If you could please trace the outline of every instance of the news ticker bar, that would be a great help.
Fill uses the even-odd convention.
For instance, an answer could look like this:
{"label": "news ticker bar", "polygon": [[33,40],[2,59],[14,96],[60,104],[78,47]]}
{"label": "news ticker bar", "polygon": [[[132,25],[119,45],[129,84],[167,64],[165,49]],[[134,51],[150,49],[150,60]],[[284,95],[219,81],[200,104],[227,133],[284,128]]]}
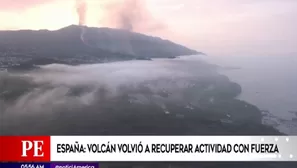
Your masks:
{"label": "news ticker bar", "polygon": [[57,163],[51,162],[53,163],[0,163],[0,167],[3,168],[99,168],[99,163],[90,163],[72,162],[63,162],[59,163],[58,161]]}
{"label": "news ticker bar", "polygon": [[49,162],[49,161],[58,162],[77,162],[81,161],[94,162],[98,161],[103,162],[131,162],[135,161],[140,162],[156,162],[160,161],[171,162],[182,161],[180,162],[205,161],[297,161],[297,136],[0,136],[0,161],[20,162],[23,161]]}

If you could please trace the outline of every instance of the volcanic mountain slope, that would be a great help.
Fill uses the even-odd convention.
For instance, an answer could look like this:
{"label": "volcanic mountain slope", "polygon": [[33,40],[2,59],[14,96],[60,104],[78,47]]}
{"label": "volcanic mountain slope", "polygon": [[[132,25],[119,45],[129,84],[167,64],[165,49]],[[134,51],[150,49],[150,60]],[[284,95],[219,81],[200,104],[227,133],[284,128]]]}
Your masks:
{"label": "volcanic mountain slope", "polygon": [[147,58],[156,57],[169,57],[174,56],[187,55],[198,54],[198,52],[187,48],[181,45],[173,43],[173,42],[156,37],[149,36],[137,33],[133,33],[128,31],[116,29],[104,28],[87,28],[84,34],[87,43],[92,46],[117,53],[123,53],[136,56],[149,57]]}
{"label": "volcanic mountain slope", "polygon": [[167,40],[163,40],[157,37],[153,37],[118,29],[104,28],[93,28],[82,26],[72,25],[55,31],[41,30],[35,31],[31,30],[9,31],[0,31],[0,58],[6,57],[15,58],[13,57],[31,58],[35,59],[38,58],[55,59],[62,60],[66,59],[77,60],[79,64],[87,60],[87,63],[94,62],[99,62],[119,60],[125,60],[137,58],[170,57],[184,55],[189,55],[198,54],[198,52]]}

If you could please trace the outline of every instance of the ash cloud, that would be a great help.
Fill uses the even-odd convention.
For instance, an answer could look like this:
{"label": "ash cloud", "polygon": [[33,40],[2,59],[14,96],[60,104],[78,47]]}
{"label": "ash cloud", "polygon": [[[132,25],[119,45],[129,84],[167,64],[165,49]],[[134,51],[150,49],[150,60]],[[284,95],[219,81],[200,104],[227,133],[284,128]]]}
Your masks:
{"label": "ash cloud", "polygon": [[86,16],[87,8],[87,4],[85,0],[76,0],[76,10],[78,15],[79,21],[79,25],[85,25],[86,23]]}
{"label": "ash cloud", "polygon": [[[112,63],[102,64],[88,65],[72,66],[55,64],[44,66],[37,70],[25,74],[19,73],[20,74],[2,73],[0,83],[1,87],[0,100],[0,104],[5,104],[5,109],[0,113],[12,114],[21,113],[25,114],[38,113],[50,113],[63,110],[66,108],[77,109],[94,104],[94,103],[103,99],[112,99],[124,93],[131,93],[138,92],[141,87],[145,85],[152,94],[167,89],[173,91],[177,88],[183,88],[191,85],[186,81],[200,75],[204,75],[203,71],[194,73],[189,67],[197,69],[197,64],[203,65],[200,61],[186,60],[182,59],[172,60],[164,60],[160,59],[155,61],[132,61]],[[5,94],[18,95],[12,102],[9,98],[4,99]]]}
{"label": "ash cloud", "polygon": [[123,29],[130,31],[141,32],[150,32],[159,30],[164,29],[166,29],[166,24],[157,20],[153,17],[148,9],[146,4],[144,0],[123,0],[121,1],[110,2],[106,4],[105,3],[104,9],[106,10],[104,13],[105,17],[100,21],[100,24],[105,24],[112,27]]}
{"label": "ash cloud", "polygon": [[143,1],[135,0],[127,0],[129,1],[125,1],[125,2],[118,12],[119,12],[118,14],[119,16],[118,21],[120,28],[127,29],[125,30],[133,31],[133,26],[142,20],[143,20],[145,16],[144,14],[146,14],[144,10],[145,10]]}

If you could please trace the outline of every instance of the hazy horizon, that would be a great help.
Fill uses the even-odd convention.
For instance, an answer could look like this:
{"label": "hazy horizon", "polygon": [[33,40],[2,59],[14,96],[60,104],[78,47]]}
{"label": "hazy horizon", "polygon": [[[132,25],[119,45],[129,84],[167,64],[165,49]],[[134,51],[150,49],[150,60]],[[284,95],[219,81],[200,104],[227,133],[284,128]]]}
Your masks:
{"label": "hazy horizon", "polygon": [[244,0],[240,1],[230,0],[208,1],[210,0],[135,0],[100,0],[96,1],[90,0],[67,0],[63,1],[53,0],[18,0],[14,1],[8,0],[2,0],[0,3],[0,30],[36,29],[44,29],[55,30],[73,24],[81,24],[93,27],[112,27],[128,29],[133,31],[165,38],[211,55],[255,55],[259,56],[266,55],[297,55],[297,50],[295,46],[297,42],[297,1],[291,0]]}

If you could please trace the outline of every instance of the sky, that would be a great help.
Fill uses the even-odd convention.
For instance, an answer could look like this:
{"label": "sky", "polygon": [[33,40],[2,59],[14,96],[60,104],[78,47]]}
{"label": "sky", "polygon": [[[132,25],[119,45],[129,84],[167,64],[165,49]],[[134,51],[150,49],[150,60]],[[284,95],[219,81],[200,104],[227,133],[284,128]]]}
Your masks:
{"label": "sky", "polygon": [[[260,56],[275,55],[279,56],[286,55],[297,55],[297,0],[84,0],[79,0],[85,4],[84,12],[85,16],[82,24],[89,26],[96,27],[130,28],[133,31],[165,38],[211,55],[233,56],[250,55]],[[55,30],[73,24],[79,24],[78,9],[78,0],[4,0],[0,0],[0,30],[7,30],[30,29],[46,29]]]}

